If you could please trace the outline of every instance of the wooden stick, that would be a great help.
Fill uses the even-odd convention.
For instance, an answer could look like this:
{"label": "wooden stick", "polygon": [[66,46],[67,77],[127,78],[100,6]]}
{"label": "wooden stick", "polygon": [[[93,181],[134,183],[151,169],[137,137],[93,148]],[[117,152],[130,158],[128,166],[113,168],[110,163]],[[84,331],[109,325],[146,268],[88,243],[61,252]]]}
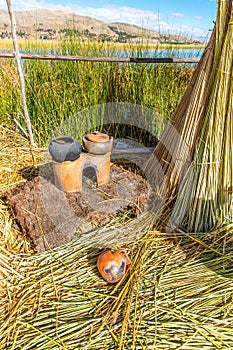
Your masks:
{"label": "wooden stick", "polygon": [[17,66],[19,76],[21,93],[22,105],[24,113],[24,116],[27,127],[30,142],[33,147],[37,146],[35,145],[32,130],[30,118],[29,116],[27,107],[25,90],[24,77],[21,65],[20,59],[20,55],[17,41],[16,28],[16,23],[14,13],[12,7],[11,0],[6,0],[8,8],[8,12],[10,17],[12,34],[14,48],[14,52],[13,56],[15,59]]}
{"label": "wooden stick", "polygon": [[[161,64],[166,63],[164,64],[171,63],[198,63],[200,59],[198,58],[147,58],[121,57],[123,58],[115,57],[101,57],[79,56],[70,56],[46,55],[26,54],[21,54],[21,59],[30,59],[49,60],[53,60],[76,61],[80,61],[101,62],[105,62],[128,63],[152,63],[157,64],[155,63]],[[0,58],[15,58],[15,55],[10,53],[0,53]]]}
{"label": "wooden stick", "polygon": [[18,127],[24,135],[27,139],[28,138],[28,134],[27,133],[22,126],[15,117],[14,119],[13,117],[13,120]]}

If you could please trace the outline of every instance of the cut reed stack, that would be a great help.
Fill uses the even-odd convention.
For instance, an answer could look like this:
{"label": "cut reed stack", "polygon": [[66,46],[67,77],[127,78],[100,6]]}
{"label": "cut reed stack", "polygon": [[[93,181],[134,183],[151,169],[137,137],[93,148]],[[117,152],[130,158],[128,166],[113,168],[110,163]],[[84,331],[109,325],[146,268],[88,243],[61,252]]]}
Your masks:
{"label": "cut reed stack", "polygon": [[233,117],[233,24],[232,1],[220,1],[219,4],[220,9],[218,13],[217,22],[217,30],[216,45],[209,97],[205,107],[205,112],[202,130],[198,139],[192,164],[189,169],[179,188],[178,197],[171,218],[170,223],[173,228],[180,224],[188,230],[196,232],[204,232],[209,230],[216,226],[232,223],[233,215]]}
{"label": "cut reed stack", "polygon": [[176,109],[163,133],[151,159],[148,163],[147,167],[147,171],[153,173],[156,179],[157,175],[154,165],[155,158],[159,161],[166,177],[163,182],[158,181],[159,186],[158,191],[166,197],[174,195],[176,192],[177,185],[192,159],[197,137],[200,131],[205,115],[206,106],[212,85],[211,77],[213,70],[216,35],[216,26],[215,26],[208,44],[207,45],[190,83],[186,89]]}

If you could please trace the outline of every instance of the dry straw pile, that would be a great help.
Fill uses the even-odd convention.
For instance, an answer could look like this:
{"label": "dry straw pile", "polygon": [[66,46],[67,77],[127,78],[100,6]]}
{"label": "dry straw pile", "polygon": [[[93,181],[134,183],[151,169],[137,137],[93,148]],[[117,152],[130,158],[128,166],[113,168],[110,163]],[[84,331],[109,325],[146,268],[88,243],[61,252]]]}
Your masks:
{"label": "dry straw pile", "polygon": [[[219,1],[217,20],[210,42],[194,75],[193,79],[155,150],[157,156],[167,177],[165,182],[159,183],[155,175],[155,190],[159,184],[162,204],[156,201],[148,212],[124,226],[99,228],[81,235],[77,240],[50,251],[35,255],[30,252],[26,240],[14,230],[10,215],[2,200],[0,210],[1,219],[0,270],[1,277],[0,334],[1,349],[191,349],[233,349],[233,311],[232,195],[233,181],[232,177],[233,93],[232,77],[233,71],[233,22],[232,1]],[[1,129],[1,193],[21,180],[17,171],[23,167],[37,166],[40,158],[40,150],[30,150],[21,138],[12,137],[10,130]],[[122,245],[123,241],[132,263],[125,276],[117,285],[109,286],[100,278],[95,264],[101,247]],[[162,233],[164,224],[169,225],[171,233]],[[153,172],[153,161],[147,167]]]}

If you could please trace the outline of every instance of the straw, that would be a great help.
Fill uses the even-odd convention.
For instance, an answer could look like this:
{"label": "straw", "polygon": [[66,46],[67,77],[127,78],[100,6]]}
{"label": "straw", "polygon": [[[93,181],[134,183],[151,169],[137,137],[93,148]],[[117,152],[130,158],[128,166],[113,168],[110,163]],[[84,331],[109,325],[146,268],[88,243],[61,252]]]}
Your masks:
{"label": "straw", "polygon": [[207,231],[216,226],[222,224],[232,222],[233,218],[232,203],[233,174],[232,170],[233,158],[232,147],[233,141],[232,137],[233,133],[233,87],[232,83],[233,79],[233,45],[232,41],[233,31],[232,25],[227,25],[233,18],[232,9],[226,6],[225,2],[220,2],[220,6],[224,6],[223,10],[219,11],[217,27],[221,29],[221,24],[228,17],[228,21],[217,39],[213,85],[207,106],[203,128],[198,141],[193,161],[183,182],[181,185],[177,200],[171,218],[171,224],[174,228],[178,223],[190,231]]}

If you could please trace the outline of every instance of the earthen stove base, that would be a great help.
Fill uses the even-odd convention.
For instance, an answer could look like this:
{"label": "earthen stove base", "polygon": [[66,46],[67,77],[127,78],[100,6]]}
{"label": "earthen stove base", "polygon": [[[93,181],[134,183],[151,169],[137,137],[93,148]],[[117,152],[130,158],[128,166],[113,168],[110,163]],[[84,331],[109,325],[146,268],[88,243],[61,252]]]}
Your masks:
{"label": "earthen stove base", "polygon": [[126,171],[115,165],[111,165],[110,179],[108,183],[97,188],[91,178],[90,174],[84,178],[82,192],[70,193],[65,193],[59,190],[54,184],[54,180],[51,165],[49,165],[35,177],[16,186],[7,194],[6,199],[14,214],[15,220],[23,233],[28,235],[32,242],[35,252],[41,252],[47,249],[56,247],[73,239],[79,234],[81,228],[89,223],[90,229],[92,224],[102,226],[112,219],[128,210],[131,217],[136,217],[141,211],[145,210],[152,195],[147,182],[142,176]]}

